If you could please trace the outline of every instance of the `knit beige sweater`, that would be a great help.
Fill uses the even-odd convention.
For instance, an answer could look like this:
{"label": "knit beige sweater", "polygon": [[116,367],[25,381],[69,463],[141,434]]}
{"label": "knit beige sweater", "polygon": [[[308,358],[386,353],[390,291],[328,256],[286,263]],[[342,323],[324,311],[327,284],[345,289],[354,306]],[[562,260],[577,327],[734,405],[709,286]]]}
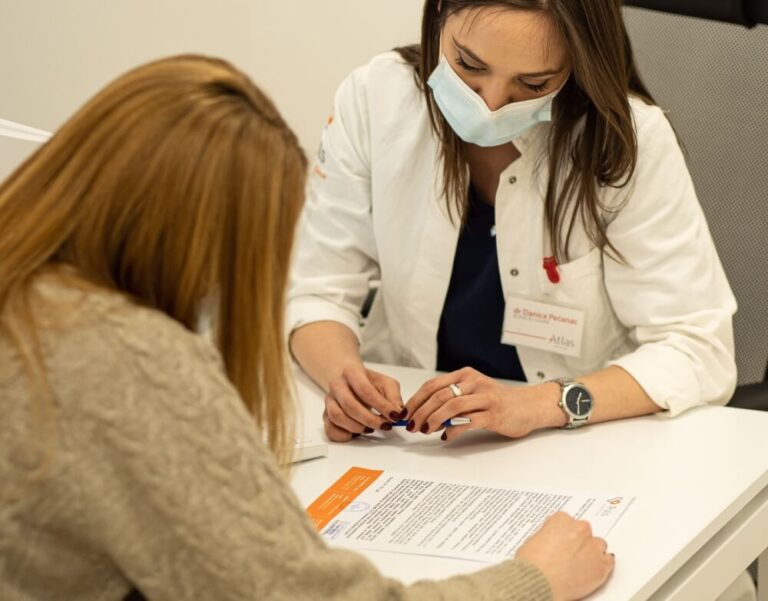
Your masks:
{"label": "knit beige sweater", "polygon": [[[343,600],[546,600],[552,597],[547,581],[537,569],[521,561],[512,561],[442,582],[423,581],[409,587],[383,576],[361,555],[327,547],[316,532],[277,467],[233,387],[225,377],[219,355],[208,343],[161,313],[139,307],[112,293],[83,293],[50,280],[37,286],[42,296],[66,307],[59,311],[37,310],[40,318],[65,312],[67,321],[43,328],[48,377],[57,396],[52,417],[56,435],[46,434],[45,421],[36,413],[20,363],[6,340],[0,337],[0,597],[1,601],[118,601],[136,587],[150,601]],[[42,477],[33,476],[47,447],[53,457]]]}

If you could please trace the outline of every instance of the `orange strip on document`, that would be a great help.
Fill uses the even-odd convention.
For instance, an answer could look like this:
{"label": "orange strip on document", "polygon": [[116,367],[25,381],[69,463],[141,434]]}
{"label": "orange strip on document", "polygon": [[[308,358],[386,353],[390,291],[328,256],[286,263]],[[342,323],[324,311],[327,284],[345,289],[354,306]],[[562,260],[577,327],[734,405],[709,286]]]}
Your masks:
{"label": "orange strip on document", "polygon": [[382,474],[383,470],[372,470],[356,467],[350,469],[329,488],[318,497],[307,510],[308,514],[318,531],[322,530],[328,523],[349,505]]}

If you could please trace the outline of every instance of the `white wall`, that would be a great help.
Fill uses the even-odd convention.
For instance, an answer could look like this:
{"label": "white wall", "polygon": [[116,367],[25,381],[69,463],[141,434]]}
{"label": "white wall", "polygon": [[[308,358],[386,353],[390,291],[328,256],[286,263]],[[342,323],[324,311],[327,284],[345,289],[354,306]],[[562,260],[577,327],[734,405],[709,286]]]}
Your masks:
{"label": "white wall", "polygon": [[314,152],[325,119],[331,107],[334,89],[349,71],[379,52],[417,40],[422,0],[0,0],[0,117],[45,129],[54,130],[83,102],[119,73],[150,59],[182,52],[196,52],[220,56],[235,63],[272,96],[311,156]]}
{"label": "white wall", "polygon": [[254,52],[249,73],[269,91],[312,155],[317,147],[321,130],[332,107],[334,93],[341,80],[355,67],[364,64],[375,54],[418,41],[423,0],[252,0],[252,35]]}

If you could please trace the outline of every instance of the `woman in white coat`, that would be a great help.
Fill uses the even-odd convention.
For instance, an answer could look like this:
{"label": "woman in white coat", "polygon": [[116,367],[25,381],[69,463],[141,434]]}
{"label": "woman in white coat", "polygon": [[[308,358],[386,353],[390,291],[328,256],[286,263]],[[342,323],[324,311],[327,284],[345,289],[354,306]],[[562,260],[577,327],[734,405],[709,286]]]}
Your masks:
{"label": "woman in white coat", "polygon": [[[383,54],[355,71],[340,86],[311,178],[310,196],[303,216],[288,308],[291,350],[304,369],[326,390],[325,431],[331,440],[342,441],[407,419],[409,431],[435,432],[450,418],[463,417],[467,423],[447,428],[442,439],[451,440],[466,430],[482,428],[519,438],[539,428],[568,427],[659,412],[672,416],[701,403],[727,403],[736,382],[731,318],[736,307],[673,129],[638,76],[618,2],[614,0],[426,0],[421,45]],[[404,403],[397,382],[364,366],[363,359],[446,371]],[[381,283],[365,327],[361,326],[361,308],[375,279]],[[525,380],[529,386],[507,387],[494,378]]]}

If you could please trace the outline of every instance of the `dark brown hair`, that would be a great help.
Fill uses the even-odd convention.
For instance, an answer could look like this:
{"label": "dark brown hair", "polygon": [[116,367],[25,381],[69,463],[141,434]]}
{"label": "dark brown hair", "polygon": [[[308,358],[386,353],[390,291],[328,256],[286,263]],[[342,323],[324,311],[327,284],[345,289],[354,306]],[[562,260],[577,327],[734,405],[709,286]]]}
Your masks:
{"label": "dark brown hair", "polygon": [[162,311],[192,331],[209,297],[217,297],[216,334],[228,376],[266,434],[271,448],[279,454],[291,446],[290,390],[283,336],[284,298],[295,226],[303,201],[306,160],[296,138],[269,99],[245,75],[224,61],[197,56],[179,56],[141,66],[116,79],[78,111],[45,145],[0,185],[0,333],[16,347],[31,377],[31,389],[49,398],[38,330],[40,319],[33,313],[33,284],[42,273],[52,273],[82,288],[96,287],[120,293],[137,303]]}
{"label": "dark brown hair", "polygon": [[[550,172],[545,201],[545,219],[555,255],[562,260],[567,260],[569,243],[575,221],[580,218],[591,241],[601,249],[608,248],[620,257],[607,238],[598,189],[605,186],[623,187],[635,171],[637,159],[637,143],[628,96],[634,95],[653,105],[653,99],[640,77],[634,61],[631,46],[622,16],[620,0],[430,0],[426,0],[423,13],[421,45],[397,49],[401,56],[415,68],[417,80],[425,95],[432,126],[441,143],[441,158],[444,164],[443,192],[450,212],[454,207],[463,218],[467,207],[468,174],[462,142],[439,111],[426,81],[439,62],[441,32],[447,18],[463,10],[490,7],[537,11],[550,17],[567,42],[574,71],[554,101],[548,155]],[[576,127],[583,121],[583,130]]]}

